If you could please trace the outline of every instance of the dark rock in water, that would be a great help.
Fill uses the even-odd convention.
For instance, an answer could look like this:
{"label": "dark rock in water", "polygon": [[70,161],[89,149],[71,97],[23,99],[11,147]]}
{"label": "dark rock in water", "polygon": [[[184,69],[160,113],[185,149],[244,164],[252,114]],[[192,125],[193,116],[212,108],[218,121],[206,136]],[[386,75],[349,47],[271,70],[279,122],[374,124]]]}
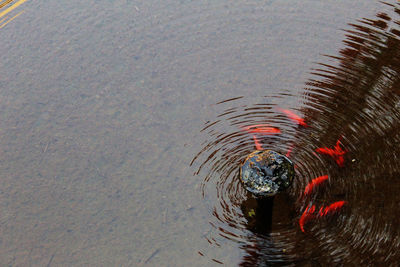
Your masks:
{"label": "dark rock in water", "polygon": [[272,196],[288,188],[291,184],[293,180],[295,172],[294,171],[294,164],[286,157],[278,153],[271,150],[258,151],[258,150],[251,153],[246,159],[240,168],[240,178],[247,190],[254,194],[256,196]]}

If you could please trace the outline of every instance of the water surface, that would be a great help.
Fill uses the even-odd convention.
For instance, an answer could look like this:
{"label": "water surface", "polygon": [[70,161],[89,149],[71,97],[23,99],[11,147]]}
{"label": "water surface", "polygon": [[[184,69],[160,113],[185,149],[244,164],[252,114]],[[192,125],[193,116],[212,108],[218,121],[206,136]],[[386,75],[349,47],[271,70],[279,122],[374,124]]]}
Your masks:
{"label": "water surface", "polygon": [[[26,1],[7,14],[7,20],[20,14],[0,29],[0,230],[0,262],[12,266],[40,265],[205,266],[225,264],[229,266],[278,262],[287,264],[382,263],[392,264],[399,260],[398,217],[399,165],[398,44],[399,16],[397,7],[376,1],[353,1],[346,3],[323,3],[316,1],[104,1]],[[294,144],[293,158],[299,165],[298,177],[292,189],[275,203],[276,209],[287,212],[274,212],[272,234],[268,236],[252,231],[240,207],[247,198],[234,176],[241,159],[254,148],[251,137],[240,131],[238,126],[256,121],[272,123],[282,130],[282,135],[263,140],[265,145],[284,151]],[[307,200],[316,203],[329,203],[337,199],[345,199],[350,205],[330,220],[308,222],[306,233],[300,232],[297,221],[308,202],[298,199],[309,179],[326,172],[331,175],[329,185]],[[317,146],[331,146],[342,135],[343,144],[349,151],[345,168],[339,168],[327,157],[314,157],[312,151]],[[300,130],[276,110],[277,106],[291,109],[303,115],[312,127]],[[1,11],[19,2],[11,0]]]}

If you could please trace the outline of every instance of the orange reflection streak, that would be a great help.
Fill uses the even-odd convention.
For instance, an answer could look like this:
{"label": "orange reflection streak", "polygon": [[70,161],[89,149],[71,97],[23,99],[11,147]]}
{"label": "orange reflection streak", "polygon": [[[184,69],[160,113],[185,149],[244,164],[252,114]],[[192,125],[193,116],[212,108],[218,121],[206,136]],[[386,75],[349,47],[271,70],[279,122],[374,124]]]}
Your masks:
{"label": "orange reflection streak", "polygon": [[253,137],[255,144],[257,150],[263,150],[262,147],[261,142],[260,144],[257,138],[254,134]]}
{"label": "orange reflection streak", "polygon": [[306,187],[304,191],[304,195],[307,195],[311,193],[314,188],[320,184],[325,181],[329,178],[328,175],[323,175],[325,176],[320,176],[312,180]]}
{"label": "orange reflection streak", "polygon": [[304,226],[309,220],[322,217],[328,215],[328,214],[332,214],[340,210],[347,202],[345,201],[338,201],[333,203],[326,207],[322,206],[317,214],[314,214],[314,213],[316,209],[315,205],[309,206],[308,207],[303,213],[299,220],[299,225],[302,232],[305,232],[304,227]]}
{"label": "orange reflection streak", "polygon": [[315,205],[310,206],[312,207],[309,206],[303,213],[299,220],[299,222],[300,228],[302,232],[305,232],[304,227],[305,223],[316,216],[313,215],[313,213],[315,210]]}
{"label": "orange reflection streak", "polygon": [[277,107],[277,111],[278,110],[286,114],[288,117],[290,119],[296,123],[304,127],[308,127],[310,126],[306,124],[304,118],[302,118],[293,112],[289,110],[285,109],[284,109]]}
{"label": "orange reflection streak", "polygon": [[325,154],[330,156],[335,160],[338,165],[338,166],[343,167],[344,165],[344,155],[347,151],[348,150],[343,150],[340,146],[341,142],[339,138],[336,143],[334,148],[333,149],[325,147],[317,148],[315,151],[321,154]]}
{"label": "orange reflection streak", "polygon": [[242,129],[250,133],[255,133],[257,134],[270,135],[282,133],[281,132],[278,128],[272,127],[268,124],[259,124],[255,125],[252,125],[244,127]]}
{"label": "orange reflection streak", "polygon": [[20,0],[18,1],[14,4],[6,9],[4,11],[0,12],[0,18],[7,14],[19,6],[27,1],[28,0]]}
{"label": "orange reflection streak", "polygon": [[324,209],[324,207],[321,207],[321,208],[318,215],[320,217],[327,215],[331,213],[337,212],[337,211],[348,202],[345,201],[339,201],[335,202]]}
{"label": "orange reflection streak", "polygon": [[293,149],[294,145],[293,143],[289,148],[285,156],[289,158]]}

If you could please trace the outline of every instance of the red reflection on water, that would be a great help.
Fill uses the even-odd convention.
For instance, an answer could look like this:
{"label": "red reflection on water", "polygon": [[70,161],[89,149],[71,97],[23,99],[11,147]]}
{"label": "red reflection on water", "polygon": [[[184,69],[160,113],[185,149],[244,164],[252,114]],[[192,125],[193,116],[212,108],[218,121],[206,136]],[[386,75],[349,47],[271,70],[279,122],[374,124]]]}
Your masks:
{"label": "red reflection on water", "polygon": [[316,209],[315,205],[308,206],[308,207],[303,213],[299,220],[299,225],[302,232],[305,232],[304,227],[305,224],[312,219],[320,218],[330,214],[332,214],[340,210],[347,202],[345,201],[337,201],[325,207],[323,205],[319,210],[319,212],[314,214],[314,213]]}
{"label": "red reflection on water", "polygon": [[288,117],[290,119],[296,123],[304,127],[309,127],[309,125],[305,122],[304,118],[303,118],[291,111],[287,109],[284,109],[277,107],[277,111],[278,110],[286,114]]}
{"label": "red reflection on water", "polygon": [[347,150],[343,150],[340,145],[341,143],[340,138],[336,143],[333,149],[326,147],[317,148],[315,151],[321,154],[325,154],[330,156],[335,160],[338,165],[338,166],[343,167],[344,165],[344,156],[346,152],[347,154]]}
{"label": "red reflection on water", "polygon": [[281,133],[280,129],[273,127],[268,124],[258,124],[256,125],[252,125],[244,127],[242,129],[250,133],[260,134],[265,135],[270,135],[279,134]]}
{"label": "red reflection on water", "polygon": [[262,147],[261,143],[260,143],[255,135],[253,135],[254,143],[255,141],[255,146],[257,150],[263,150]]}
{"label": "red reflection on water", "polygon": [[263,150],[262,145],[259,141],[256,135],[257,134],[266,135],[270,135],[279,134],[281,133],[280,129],[273,127],[268,124],[255,124],[257,125],[253,125],[242,127],[242,130],[246,131],[249,133],[253,133],[253,137],[255,144],[256,149],[259,150]]}
{"label": "red reflection on water", "polygon": [[320,217],[325,216],[332,213],[337,212],[343,206],[348,202],[344,201],[337,201],[330,205],[324,208],[325,207],[321,207],[319,212],[318,215]]}
{"label": "red reflection on water", "polygon": [[313,214],[315,210],[315,205],[311,205],[313,206],[309,206],[303,213],[299,220],[299,222],[300,228],[302,232],[305,232],[304,227],[305,223],[311,219],[315,217]]}
{"label": "red reflection on water", "polygon": [[289,158],[293,149],[294,145],[292,144],[289,148],[285,156]]}
{"label": "red reflection on water", "polygon": [[306,187],[304,191],[304,195],[307,195],[311,193],[316,186],[317,186],[328,179],[329,178],[328,175],[322,175],[324,176],[320,176],[312,180]]}

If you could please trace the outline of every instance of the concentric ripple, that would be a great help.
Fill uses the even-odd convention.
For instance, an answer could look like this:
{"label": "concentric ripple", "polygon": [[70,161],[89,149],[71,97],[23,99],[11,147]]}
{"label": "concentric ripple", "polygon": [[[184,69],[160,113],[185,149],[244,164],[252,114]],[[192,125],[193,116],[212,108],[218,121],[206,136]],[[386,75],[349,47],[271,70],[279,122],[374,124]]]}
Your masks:
{"label": "concentric ripple", "polygon": [[[217,116],[206,123],[201,132],[207,140],[192,162],[198,176],[202,177],[202,195],[210,207],[210,223],[216,230],[217,236],[206,237],[211,244],[218,245],[224,240],[238,242],[245,252],[242,265],[257,265],[274,262],[284,264],[296,263],[341,264],[350,263],[371,265],[400,262],[400,222],[400,74],[400,6],[382,3],[382,11],[372,19],[363,19],[354,24],[349,24],[344,42],[344,48],[335,56],[329,56],[331,64],[322,63],[312,72],[315,78],[307,82],[303,98],[296,97],[283,90],[278,94],[255,99],[242,96],[222,101],[216,104]],[[250,125],[267,125],[280,129],[280,134],[264,134],[257,137],[264,148],[274,150],[283,154],[289,153],[291,160],[297,165],[295,182],[286,193],[275,197],[271,210],[266,212],[271,221],[270,226],[262,229],[257,226],[261,217],[252,217],[255,200],[243,187],[238,179],[239,167],[248,154],[255,150],[253,135],[243,129]],[[347,203],[335,216],[315,218],[306,223],[304,233],[300,230],[298,221],[303,212],[313,205],[323,207],[340,200]],[[311,180],[322,175],[328,175],[329,179],[318,187],[306,197],[303,190]],[[304,118],[309,127],[304,127],[295,123],[281,109],[288,109]],[[343,151],[343,157],[339,160],[331,155],[321,153],[317,148],[332,149]],[[295,103],[302,108],[288,106],[282,103]]]}
{"label": "concentric ripple", "polygon": [[[304,203],[296,200],[301,199],[304,188],[308,181],[317,176],[322,175],[321,169],[325,171],[324,162],[315,157],[311,146],[297,147],[298,140],[311,133],[312,129],[300,126],[289,119],[279,108],[287,108],[277,104],[286,101],[295,102],[297,98],[284,91],[284,95],[266,96],[261,98],[259,103],[251,104],[255,99],[243,97],[221,101],[216,107],[222,111],[213,121],[209,121],[201,131],[207,135],[209,141],[204,144],[203,148],[196,156],[193,162],[201,162],[196,174],[203,176],[202,191],[203,196],[211,205],[210,212],[213,216],[210,224],[217,229],[219,238],[229,239],[240,243],[248,253],[255,254],[261,249],[264,256],[269,254],[269,259],[275,259],[279,261],[283,258],[282,251],[295,250],[295,245],[291,240],[295,238],[298,231],[296,219],[300,210],[305,208]],[[252,125],[266,125],[280,129],[281,134],[261,134],[257,136],[264,149],[270,149],[285,154],[290,153],[290,158],[297,164],[296,173],[297,177],[292,187],[284,194],[275,198],[274,203],[274,217],[271,230],[265,231],[254,230],[246,217],[246,212],[254,206],[255,199],[245,190],[239,179],[239,166],[248,155],[256,149],[253,136],[243,129]],[[210,243],[219,244],[218,238],[208,238]],[[300,115],[302,111],[292,110]],[[284,257],[290,258],[289,254]]]}

